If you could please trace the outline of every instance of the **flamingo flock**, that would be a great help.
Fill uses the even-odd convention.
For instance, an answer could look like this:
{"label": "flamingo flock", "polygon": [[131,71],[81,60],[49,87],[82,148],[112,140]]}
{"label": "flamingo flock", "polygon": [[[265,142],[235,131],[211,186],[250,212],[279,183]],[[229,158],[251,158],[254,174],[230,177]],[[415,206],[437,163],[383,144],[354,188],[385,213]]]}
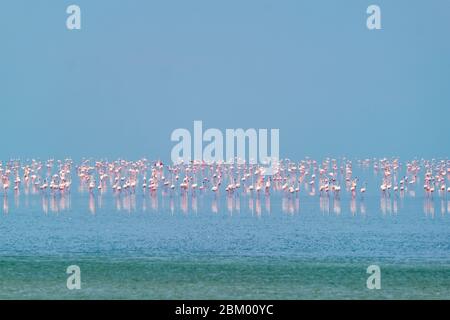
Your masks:
{"label": "flamingo flock", "polygon": [[[258,199],[262,196],[269,198],[273,193],[288,199],[298,199],[300,194],[312,197],[339,199],[345,197],[363,200],[366,193],[377,194],[383,199],[394,197],[415,196],[419,185],[423,182],[423,196],[432,200],[435,194],[442,199],[450,196],[450,160],[420,159],[403,162],[398,158],[366,159],[359,160],[326,158],[320,161],[308,158],[298,161],[287,159],[276,162],[272,175],[266,175],[266,168],[260,165],[237,161],[233,163],[207,163],[203,161],[194,161],[184,164],[164,164],[161,160],[151,161],[144,158],[136,161],[122,160],[107,161],[103,160],[84,159],[76,163],[71,159],[55,160],[11,160],[0,163],[1,191],[6,198],[11,193],[40,194],[58,196],[66,198],[73,192],[87,193],[91,196],[111,193],[118,197],[122,195],[165,196],[187,198],[210,194],[217,198],[220,194],[230,198],[241,196]],[[354,166],[367,171],[372,170],[380,185],[371,185],[366,181],[354,174]]]}

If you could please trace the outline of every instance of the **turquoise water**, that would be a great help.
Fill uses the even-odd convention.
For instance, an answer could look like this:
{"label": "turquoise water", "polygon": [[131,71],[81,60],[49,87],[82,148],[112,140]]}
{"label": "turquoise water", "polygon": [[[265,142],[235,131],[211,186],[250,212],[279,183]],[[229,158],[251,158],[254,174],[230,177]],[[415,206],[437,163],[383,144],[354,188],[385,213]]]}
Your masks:
{"label": "turquoise water", "polygon": [[[270,205],[265,197],[234,196],[233,200],[209,195],[196,195],[196,211],[192,209],[192,197],[161,196],[156,199],[138,193],[133,196],[94,195],[80,194],[67,196],[63,205],[61,195],[23,195],[8,198],[7,211],[0,216],[0,298],[73,299],[97,298],[138,299],[292,299],[407,298],[450,299],[450,222],[446,200],[437,197],[431,200],[418,197],[407,199],[397,197],[381,200],[379,196],[369,195],[364,199],[341,199],[337,211],[333,197],[322,198],[303,195],[292,197],[270,196]],[[376,263],[381,267],[382,290],[366,289],[366,267]],[[81,268],[82,290],[66,289],[66,268],[73,263]],[[49,202],[47,213],[42,208],[42,198]],[[229,201],[234,201],[234,206],[227,207]],[[237,212],[235,201],[241,202]],[[125,205],[117,207],[117,200]]]}
{"label": "turquoise water", "polygon": [[[403,193],[379,194],[378,188],[369,189],[365,196],[358,195],[353,199],[345,192],[338,199],[333,195],[312,194],[305,183],[299,195],[276,192],[270,195],[236,193],[230,197],[223,193],[214,196],[210,191],[184,195],[177,191],[163,191],[154,196],[137,189],[135,194],[89,193],[73,187],[69,194],[43,193],[24,189],[1,196],[3,203],[0,209],[0,299],[289,299],[450,299],[450,199],[447,193],[436,193],[432,198],[424,196],[419,182]],[[377,264],[381,269],[381,290],[366,289],[367,266]],[[70,265],[78,265],[81,270],[81,290],[68,290],[66,268]],[[371,185],[377,185],[376,177],[372,177]]]}
{"label": "turquoise water", "polygon": [[[382,288],[378,290],[369,290],[365,288],[367,264],[373,261],[369,259],[339,261],[334,259],[317,261],[274,257],[244,258],[204,256],[200,258],[189,257],[129,258],[72,257],[32,258],[17,257],[2,259],[2,291],[1,298],[38,299],[209,299],[394,299],[422,298],[427,299],[448,299],[450,292],[450,276],[447,264],[414,264],[381,263],[382,273]],[[81,267],[82,290],[68,290],[65,285],[66,279],[65,269],[69,263],[76,263]]]}

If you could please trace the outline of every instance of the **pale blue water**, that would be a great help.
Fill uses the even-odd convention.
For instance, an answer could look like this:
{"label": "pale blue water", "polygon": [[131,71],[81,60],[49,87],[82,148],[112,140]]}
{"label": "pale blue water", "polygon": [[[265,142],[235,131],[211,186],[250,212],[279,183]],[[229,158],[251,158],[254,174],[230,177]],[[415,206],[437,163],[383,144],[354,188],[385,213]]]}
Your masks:
{"label": "pale blue water", "polygon": [[[339,201],[332,196],[309,196],[303,189],[298,197],[272,194],[269,199],[264,196],[235,195],[230,201],[225,195],[197,194],[195,198],[165,195],[154,198],[138,190],[135,195],[91,195],[73,190],[70,195],[10,194],[4,197],[0,222],[0,298],[69,298],[208,299],[212,298],[285,299],[409,298],[450,299],[450,198],[436,194],[433,199],[425,199],[418,186],[415,198],[408,193],[403,196],[380,197],[377,190],[369,191],[362,200],[359,196],[353,201],[343,193]],[[382,290],[366,289],[366,267],[377,263],[382,269]],[[72,264],[80,266],[82,274],[82,289],[71,291],[66,288],[66,267]]]}

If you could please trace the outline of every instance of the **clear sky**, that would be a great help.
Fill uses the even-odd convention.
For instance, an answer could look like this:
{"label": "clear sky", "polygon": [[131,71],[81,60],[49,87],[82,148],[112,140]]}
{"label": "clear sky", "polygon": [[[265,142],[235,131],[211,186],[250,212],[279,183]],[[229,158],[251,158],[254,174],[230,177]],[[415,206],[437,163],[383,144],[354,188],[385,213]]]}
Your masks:
{"label": "clear sky", "polygon": [[[321,1],[208,0],[150,1],[146,0],[44,1],[3,0],[0,6],[0,119],[2,126],[0,159],[5,160],[11,157],[141,157],[169,159],[172,146],[170,135],[175,128],[193,128],[193,120],[202,120],[205,128],[280,128],[280,155],[291,158],[334,156],[369,157],[375,156],[428,157],[448,157],[450,147],[450,0],[391,1],[337,0]],[[381,6],[382,30],[370,31],[366,28],[366,9],[371,3]],[[74,3],[81,7],[82,30],[69,31],[66,27],[66,7]]]}

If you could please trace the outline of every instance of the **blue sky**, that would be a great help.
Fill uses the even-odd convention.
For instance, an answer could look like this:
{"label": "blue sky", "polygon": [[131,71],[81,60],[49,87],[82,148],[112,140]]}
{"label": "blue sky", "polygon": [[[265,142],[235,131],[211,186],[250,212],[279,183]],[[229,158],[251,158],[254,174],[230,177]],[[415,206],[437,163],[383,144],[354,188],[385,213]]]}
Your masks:
{"label": "blue sky", "polygon": [[[429,157],[449,157],[450,87],[450,0],[419,1],[264,1],[258,0],[232,1],[115,1],[111,0],[81,1],[20,1],[2,0],[0,15],[0,113],[2,128],[0,159],[15,157],[141,157],[169,159],[172,146],[170,135],[175,128],[193,128],[193,120],[202,120],[205,128],[280,128],[280,155],[293,159],[330,156],[370,157],[374,156]],[[66,29],[66,7],[71,4],[80,5],[82,14],[82,30],[72,31]],[[366,9],[371,3],[381,6],[382,30],[370,31],[366,28]]]}

